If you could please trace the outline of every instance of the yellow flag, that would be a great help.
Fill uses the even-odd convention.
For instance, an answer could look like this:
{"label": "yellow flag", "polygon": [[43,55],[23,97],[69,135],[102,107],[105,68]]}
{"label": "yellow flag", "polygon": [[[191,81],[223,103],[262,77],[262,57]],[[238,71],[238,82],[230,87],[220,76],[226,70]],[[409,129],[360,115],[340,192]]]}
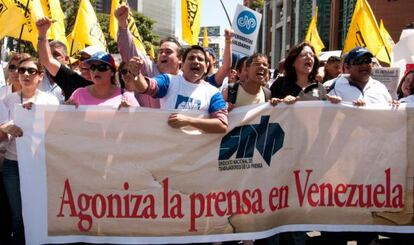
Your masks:
{"label": "yellow flag", "polygon": [[395,44],[392,38],[388,32],[385,28],[385,27],[382,20],[380,20],[380,25],[379,29],[384,42],[386,49],[391,56],[392,50]]}
{"label": "yellow flag", "polygon": [[181,7],[182,29],[182,39],[190,45],[196,45],[198,42],[198,36],[200,32],[200,27],[201,5],[201,0],[181,0]]}
{"label": "yellow flag", "polygon": [[41,5],[39,0],[32,0],[28,2],[25,0],[2,0],[1,3],[2,3],[0,11],[0,40],[5,36],[9,36],[14,38],[32,42],[34,48],[37,49],[37,40],[38,34],[37,29],[35,25],[37,19],[44,17]]}
{"label": "yellow flag", "polygon": [[81,0],[77,14],[75,23],[73,29],[72,33],[68,36],[68,40],[70,47],[70,56],[71,56],[87,45],[91,45],[99,47],[103,50],[107,50],[105,38],[98,21],[94,10],[92,6],[88,0]]}
{"label": "yellow flag", "polygon": [[[130,12],[128,16],[128,28],[134,38],[134,42],[137,48],[142,52],[146,54],[145,46],[143,44],[142,39],[140,35],[134,19],[132,13]],[[115,17],[114,13],[117,7],[121,5],[121,4],[125,2],[124,0],[112,0],[111,8],[110,21],[109,26],[110,36],[115,40],[117,40],[118,24],[117,20]]]}
{"label": "yellow flag", "polygon": [[60,5],[60,1],[58,0],[40,0],[43,11],[46,17],[55,21],[52,24],[48,33],[48,37],[49,39],[58,40],[64,43],[65,43],[66,47],[69,48],[66,37],[64,19],[65,17]]}
{"label": "yellow flag", "polygon": [[308,28],[307,33],[304,40],[308,42],[314,47],[316,55],[318,55],[321,51],[325,47],[319,35],[317,28],[318,8],[316,5],[315,13],[311,20],[311,21]]}
{"label": "yellow flag", "polygon": [[207,27],[204,27],[203,37],[203,41],[202,45],[204,48],[208,48],[208,43],[209,45],[207,31]]}
{"label": "yellow flag", "polygon": [[372,11],[369,5],[366,0],[358,0],[356,6],[353,16],[345,41],[343,51],[345,54],[355,47],[360,46],[365,47],[379,60],[385,63],[390,63],[390,55],[386,49],[376,21]]}
{"label": "yellow flag", "polygon": [[155,53],[154,48],[152,44],[150,44],[149,57],[153,60],[155,60]]}

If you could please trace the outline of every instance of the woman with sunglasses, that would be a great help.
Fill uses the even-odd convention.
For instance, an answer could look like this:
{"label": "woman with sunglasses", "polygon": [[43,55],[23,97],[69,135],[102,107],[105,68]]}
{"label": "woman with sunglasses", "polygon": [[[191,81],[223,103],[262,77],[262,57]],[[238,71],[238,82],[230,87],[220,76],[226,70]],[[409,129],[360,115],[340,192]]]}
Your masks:
{"label": "woman with sunglasses", "polygon": [[[122,61],[119,66],[118,69],[118,79],[121,89],[125,89],[127,91],[133,92],[135,88],[134,86],[133,79],[134,81],[134,76],[130,71],[126,62]],[[136,97],[139,103],[141,104],[140,101],[140,95],[139,93],[137,97],[137,94]]]}
{"label": "woman with sunglasses", "polygon": [[115,62],[112,56],[105,52],[98,52],[85,62],[90,65],[91,78],[94,84],[83,88],[78,88],[72,95],[66,104],[83,105],[94,105],[117,106],[115,107],[124,106],[139,106],[139,104],[135,98],[134,94],[130,92],[125,92],[122,88],[115,86],[115,74],[116,70],[115,66]]}
{"label": "woman with sunglasses", "polygon": [[11,210],[12,238],[12,244],[25,244],[20,191],[19,172],[17,158],[15,138],[23,135],[22,129],[14,124],[14,106],[17,104],[22,104],[24,108],[29,109],[35,104],[59,105],[58,99],[52,95],[41,91],[36,88],[43,77],[42,67],[36,58],[30,57],[21,60],[18,64],[18,77],[22,91],[12,93],[6,97],[3,101],[8,111],[1,111],[0,113],[9,115],[8,121],[4,121],[0,122],[0,138],[7,136],[9,138],[3,166],[3,181],[6,192],[6,196]]}
{"label": "woman with sunglasses", "polygon": [[30,55],[26,53],[12,53],[9,59],[8,65],[7,68],[7,85],[3,87],[0,88],[0,100],[2,100],[8,95],[14,92],[20,91],[21,90],[21,86],[19,82],[17,70],[19,61],[22,59],[30,57]]}

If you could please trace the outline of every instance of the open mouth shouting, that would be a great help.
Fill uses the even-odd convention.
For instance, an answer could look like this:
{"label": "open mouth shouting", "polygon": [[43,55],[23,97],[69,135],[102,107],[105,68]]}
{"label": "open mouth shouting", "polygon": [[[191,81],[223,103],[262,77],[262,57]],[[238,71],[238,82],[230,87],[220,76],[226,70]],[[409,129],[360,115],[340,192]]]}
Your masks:
{"label": "open mouth shouting", "polygon": [[313,66],[313,61],[309,59],[310,60],[306,60],[304,64],[305,68],[308,69],[312,70]]}

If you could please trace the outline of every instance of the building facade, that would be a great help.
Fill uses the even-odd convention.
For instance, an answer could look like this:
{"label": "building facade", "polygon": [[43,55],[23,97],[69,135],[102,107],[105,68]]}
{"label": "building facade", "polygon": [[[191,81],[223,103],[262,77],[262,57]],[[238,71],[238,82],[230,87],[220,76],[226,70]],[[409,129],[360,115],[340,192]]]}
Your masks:
{"label": "building facade", "polygon": [[[151,19],[155,22],[153,32],[163,38],[175,35],[175,22],[176,0],[128,0],[128,5],[134,10],[143,14]],[[95,3],[95,8],[97,12],[106,13],[110,14],[111,1],[105,0],[97,0]]]}
{"label": "building facade", "polygon": [[[266,54],[270,57],[272,68],[275,68],[280,59],[284,58],[291,47],[303,41],[317,2],[318,6],[318,30],[322,40],[326,46],[326,50],[338,50],[342,49],[352,17],[355,4],[357,0],[265,0],[262,9],[258,9],[262,14],[261,32],[258,39],[257,51]],[[374,14],[378,22],[382,19],[386,28],[396,43],[401,32],[409,23],[414,22],[414,15],[411,13],[414,8],[414,0],[368,0]],[[245,5],[248,6],[252,1],[244,1]]]}

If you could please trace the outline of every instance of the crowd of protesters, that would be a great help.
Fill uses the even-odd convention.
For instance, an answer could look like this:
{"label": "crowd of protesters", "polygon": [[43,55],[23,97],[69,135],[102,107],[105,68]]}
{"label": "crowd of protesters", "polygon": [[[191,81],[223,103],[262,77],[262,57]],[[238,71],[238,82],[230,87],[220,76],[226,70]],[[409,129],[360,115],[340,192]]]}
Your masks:
{"label": "crowd of protesters", "polygon": [[[274,106],[281,103],[292,104],[297,101],[326,100],[332,103],[352,103],[357,106],[368,104],[383,104],[396,103],[384,85],[370,76],[374,56],[366,48],[358,47],[350,51],[344,58],[334,56],[329,58],[324,66],[320,66],[319,61],[312,46],[308,43],[302,43],[293,47],[271,77],[267,55],[257,53],[249,57],[235,58],[231,52],[232,30],[225,30],[225,45],[222,65],[217,69],[213,68],[217,60],[213,52],[196,45],[184,49],[176,39],[171,37],[161,41],[158,53],[158,58],[155,62],[137,49],[132,36],[127,27],[129,8],[123,4],[114,12],[119,24],[118,39],[118,49],[122,59],[119,66],[112,55],[93,46],[89,46],[79,52],[79,65],[77,69],[70,69],[67,48],[62,42],[47,40],[47,34],[52,22],[49,18],[43,18],[37,21],[36,26],[38,30],[38,58],[25,53],[14,53],[10,55],[8,65],[5,69],[7,76],[6,86],[0,88],[0,161],[2,162],[0,174],[0,244],[25,244],[18,164],[15,139],[25,134],[14,122],[14,106],[18,104],[29,110],[35,104],[44,104],[55,105],[62,104],[78,106],[87,105],[103,105],[117,108],[135,106],[178,110],[169,116],[168,123],[173,129],[191,126],[208,133],[226,133],[228,123],[227,114],[233,109],[240,106],[269,102]],[[307,236],[305,232],[287,233],[256,241],[244,241],[245,244],[306,244]],[[414,99],[414,70],[411,65],[408,68],[399,84],[397,92],[400,103],[412,103]],[[371,244],[377,237],[371,234],[362,237],[351,233],[346,239],[359,241],[359,244]],[[183,110],[196,110],[205,114],[205,118],[196,118],[179,113]],[[330,244],[339,244],[340,238],[327,234]]]}

